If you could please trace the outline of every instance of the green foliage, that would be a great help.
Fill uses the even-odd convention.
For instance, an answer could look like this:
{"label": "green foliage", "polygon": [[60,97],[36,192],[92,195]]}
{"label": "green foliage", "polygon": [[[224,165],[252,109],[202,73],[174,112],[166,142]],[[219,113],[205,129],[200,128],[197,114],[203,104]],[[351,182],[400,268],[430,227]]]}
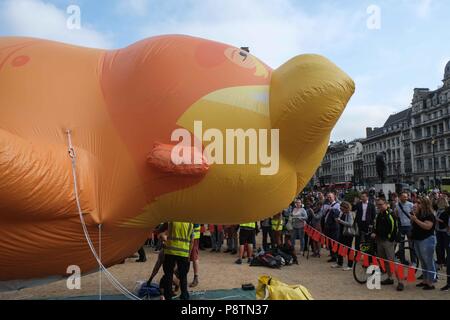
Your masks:
{"label": "green foliage", "polygon": [[352,204],[353,204],[354,198],[357,197],[359,198],[361,193],[356,190],[351,189],[346,192],[344,196],[344,200]]}

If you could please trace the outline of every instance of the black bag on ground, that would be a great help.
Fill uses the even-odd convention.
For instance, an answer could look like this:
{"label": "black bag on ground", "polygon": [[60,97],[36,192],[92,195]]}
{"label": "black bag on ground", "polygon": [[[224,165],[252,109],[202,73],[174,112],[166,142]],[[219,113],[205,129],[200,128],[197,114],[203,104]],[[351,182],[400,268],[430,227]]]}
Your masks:
{"label": "black bag on ground", "polygon": [[283,252],[285,251],[279,249],[275,249],[273,253],[271,253],[275,256],[279,256],[284,259],[285,265],[291,265],[293,263],[293,259],[292,255],[287,252]]}
{"label": "black bag on ground", "polygon": [[250,266],[263,266],[271,268],[280,268],[281,266],[281,257],[279,258],[278,259],[269,253],[265,253],[255,257],[250,264]]}

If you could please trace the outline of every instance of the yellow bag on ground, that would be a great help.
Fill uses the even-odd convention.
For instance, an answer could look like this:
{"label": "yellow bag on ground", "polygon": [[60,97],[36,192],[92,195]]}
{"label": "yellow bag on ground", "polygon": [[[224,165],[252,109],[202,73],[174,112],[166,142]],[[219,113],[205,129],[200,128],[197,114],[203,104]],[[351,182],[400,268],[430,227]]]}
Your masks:
{"label": "yellow bag on ground", "polygon": [[258,286],[256,290],[256,298],[259,300],[313,300],[313,298],[309,292],[306,288],[300,285],[288,285],[276,279],[266,275],[259,277]]}

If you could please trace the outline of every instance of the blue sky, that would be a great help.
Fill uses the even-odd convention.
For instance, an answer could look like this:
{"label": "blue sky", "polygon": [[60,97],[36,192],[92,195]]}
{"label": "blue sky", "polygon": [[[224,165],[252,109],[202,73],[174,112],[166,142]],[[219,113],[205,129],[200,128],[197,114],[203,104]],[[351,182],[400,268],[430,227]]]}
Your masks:
{"label": "blue sky", "polygon": [[[365,136],[365,127],[381,126],[390,114],[403,110],[410,104],[414,87],[427,87],[434,89],[441,85],[445,63],[450,60],[450,0],[352,0],[138,0],[95,1],[89,0],[0,0],[0,36],[21,35],[52,39],[86,46],[106,48],[119,48],[146,37],[163,34],[177,33],[194,35],[227,43],[237,46],[249,46],[254,54],[274,68],[280,65],[293,56],[304,53],[316,53],[325,55],[353,77],[356,83],[357,91],[333,132],[332,140],[352,139]],[[67,7],[74,4],[81,8],[81,30],[70,30],[66,28]],[[367,22],[373,15],[366,11],[373,5],[380,9],[380,29],[368,29]]]}

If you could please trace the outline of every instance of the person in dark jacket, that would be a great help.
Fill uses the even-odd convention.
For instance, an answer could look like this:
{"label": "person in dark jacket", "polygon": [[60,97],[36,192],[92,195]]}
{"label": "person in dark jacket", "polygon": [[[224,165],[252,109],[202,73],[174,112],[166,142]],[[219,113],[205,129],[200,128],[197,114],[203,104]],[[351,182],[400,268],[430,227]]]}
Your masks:
{"label": "person in dark jacket", "polygon": [[[441,291],[449,291],[450,289],[450,241],[447,247],[447,259],[446,263],[447,263],[446,267],[447,279],[447,283],[442,289],[441,287]],[[449,226],[447,235],[450,239],[450,207],[449,206],[446,210],[448,218],[449,216],[448,222],[448,226]]]}
{"label": "person in dark jacket", "polygon": [[356,214],[355,219],[358,231],[355,237],[355,248],[359,250],[360,243],[366,241],[365,236],[369,231],[369,227],[373,225],[376,214],[376,209],[374,204],[369,201],[369,193],[365,191],[361,193],[361,201],[356,205],[355,210]]}
{"label": "person in dark jacket", "polygon": [[[395,261],[395,253],[394,242],[397,236],[398,228],[397,220],[392,212],[388,207],[387,201],[383,198],[379,198],[376,202],[378,211],[375,220],[373,232],[370,237],[376,239],[377,251],[377,256],[388,261]],[[390,263],[385,262],[388,278],[380,282],[383,285],[390,285],[394,284],[394,280],[392,278],[392,274],[396,270],[390,270]],[[404,291],[404,286],[401,279],[398,278],[398,282],[397,291]]]}
{"label": "person in dark jacket", "polygon": [[[268,251],[273,245],[274,242],[272,229],[271,218],[268,218],[261,221],[260,222],[261,227],[262,231],[262,235],[263,239],[262,239],[264,251]],[[270,244],[269,246],[268,240],[268,236],[270,240]]]}
{"label": "person in dark jacket", "polygon": [[[324,218],[324,232],[326,236],[333,240],[338,241],[339,229],[339,225],[336,219],[338,219],[340,215],[340,204],[336,201],[336,197],[334,193],[331,192],[327,194],[327,204],[324,204],[323,209],[324,215],[323,220]],[[327,262],[337,262],[337,253],[332,251],[332,247],[331,244],[329,248],[330,252],[330,258]]]}

